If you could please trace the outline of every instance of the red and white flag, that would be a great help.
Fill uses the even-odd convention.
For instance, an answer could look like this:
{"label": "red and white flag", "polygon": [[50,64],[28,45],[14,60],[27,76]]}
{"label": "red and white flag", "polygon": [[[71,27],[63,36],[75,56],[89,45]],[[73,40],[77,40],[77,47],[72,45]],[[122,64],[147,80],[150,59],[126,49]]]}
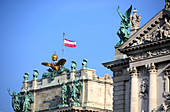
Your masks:
{"label": "red and white flag", "polygon": [[65,38],[64,39],[64,46],[71,47],[73,48],[76,47],[76,42],[74,41],[69,40]]}

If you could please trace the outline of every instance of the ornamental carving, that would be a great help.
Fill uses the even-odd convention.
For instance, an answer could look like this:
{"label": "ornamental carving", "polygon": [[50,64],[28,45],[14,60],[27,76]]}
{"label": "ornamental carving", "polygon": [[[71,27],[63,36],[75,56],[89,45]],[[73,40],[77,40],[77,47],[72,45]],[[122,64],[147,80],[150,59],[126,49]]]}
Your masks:
{"label": "ornamental carving", "polygon": [[149,58],[151,58],[164,55],[170,54],[170,49],[164,48],[166,49],[159,49],[157,50],[144,52],[139,54],[134,54],[136,55],[129,56],[131,62],[132,61],[137,61]]}
{"label": "ornamental carving", "polygon": [[170,67],[169,67],[167,68],[166,68],[164,72],[165,72],[165,76],[166,74],[169,78],[170,76]]}
{"label": "ornamental carving", "polygon": [[[161,40],[165,39],[170,38],[170,23],[168,19],[166,18],[162,21],[164,21],[164,24],[163,25],[157,24],[158,25],[154,24],[152,25],[154,26],[148,27],[146,32],[145,30],[139,37],[136,37],[136,39],[132,41],[129,45],[131,46],[135,46],[143,44],[145,44]],[[152,29],[151,27],[154,27],[155,25],[155,30],[154,30],[150,33],[148,32]],[[159,19],[158,21],[160,22]]]}
{"label": "ornamental carving", "polygon": [[163,110],[164,110],[168,112],[169,112],[170,108],[170,92],[166,92],[165,94],[164,92],[164,97],[167,99],[164,101],[162,107],[163,105]]}
{"label": "ornamental carving", "polygon": [[149,72],[156,72],[156,67],[154,63],[149,63],[151,64],[147,64],[146,67],[147,68]]}
{"label": "ornamental carving", "polygon": [[164,93],[169,92],[170,92],[170,83],[169,85],[170,81],[170,62],[167,66],[167,68],[165,68],[164,73]]}
{"label": "ornamental carving", "polygon": [[127,70],[130,74],[132,76],[138,76],[137,68],[135,67],[129,67],[131,68],[127,68],[129,69]]}
{"label": "ornamental carving", "polygon": [[148,94],[148,81],[145,77],[145,79],[142,79],[141,82],[140,88],[140,92],[139,96],[143,98],[147,98]]}

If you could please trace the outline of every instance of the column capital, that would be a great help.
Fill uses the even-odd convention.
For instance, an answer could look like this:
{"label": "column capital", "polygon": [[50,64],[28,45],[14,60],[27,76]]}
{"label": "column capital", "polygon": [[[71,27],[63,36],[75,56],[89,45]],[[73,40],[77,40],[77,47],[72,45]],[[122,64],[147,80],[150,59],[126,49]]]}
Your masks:
{"label": "column capital", "polygon": [[170,67],[164,70],[165,75],[170,76]]}
{"label": "column capital", "polygon": [[154,63],[151,63],[144,66],[148,69],[149,72],[157,72],[156,67]]}
{"label": "column capital", "polygon": [[136,67],[129,67],[127,71],[130,73],[130,76],[138,76],[138,73]]}

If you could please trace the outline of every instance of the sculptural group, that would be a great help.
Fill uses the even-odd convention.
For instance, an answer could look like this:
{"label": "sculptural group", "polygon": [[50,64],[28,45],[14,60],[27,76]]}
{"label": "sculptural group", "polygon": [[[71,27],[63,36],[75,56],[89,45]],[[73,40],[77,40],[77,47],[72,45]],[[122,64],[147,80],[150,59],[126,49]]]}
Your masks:
{"label": "sculptural group", "polygon": [[31,103],[35,102],[34,101],[34,97],[32,93],[30,91],[26,90],[25,91],[24,95],[21,95],[21,93],[16,94],[16,93],[14,90],[12,95],[10,92],[10,89],[7,89],[10,96],[12,96],[12,106],[15,112],[28,112],[32,110],[31,107]]}
{"label": "sculptural group", "polygon": [[53,54],[52,59],[54,62],[53,64],[53,62],[51,63],[43,62],[42,65],[51,67],[49,68],[47,73],[44,73],[42,77],[48,77],[52,80],[54,80],[55,75],[62,74],[64,72],[69,72],[69,69],[65,68],[64,65],[66,61],[65,59],[60,59],[57,63],[58,56],[55,54]]}
{"label": "sculptural group", "polygon": [[80,106],[80,95],[82,92],[82,86],[83,86],[81,81],[77,81],[76,78],[73,82],[73,86],[71,88],[69,84],[66,85],[65,83],[62,84],[62,88],[61,95],[62,101],[60,106],[58,107],[73,106]]}

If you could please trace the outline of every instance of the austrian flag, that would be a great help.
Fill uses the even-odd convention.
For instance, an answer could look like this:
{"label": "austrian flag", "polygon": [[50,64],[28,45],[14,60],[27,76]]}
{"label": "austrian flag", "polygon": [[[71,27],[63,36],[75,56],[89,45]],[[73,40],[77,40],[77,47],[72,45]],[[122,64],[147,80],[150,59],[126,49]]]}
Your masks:
{"label": "austrian flag", "polygon": [[64,46],[71,47],[73,48],[76,47],[76,42],[74,41],[69,40],[65,38],[64,39]]}

